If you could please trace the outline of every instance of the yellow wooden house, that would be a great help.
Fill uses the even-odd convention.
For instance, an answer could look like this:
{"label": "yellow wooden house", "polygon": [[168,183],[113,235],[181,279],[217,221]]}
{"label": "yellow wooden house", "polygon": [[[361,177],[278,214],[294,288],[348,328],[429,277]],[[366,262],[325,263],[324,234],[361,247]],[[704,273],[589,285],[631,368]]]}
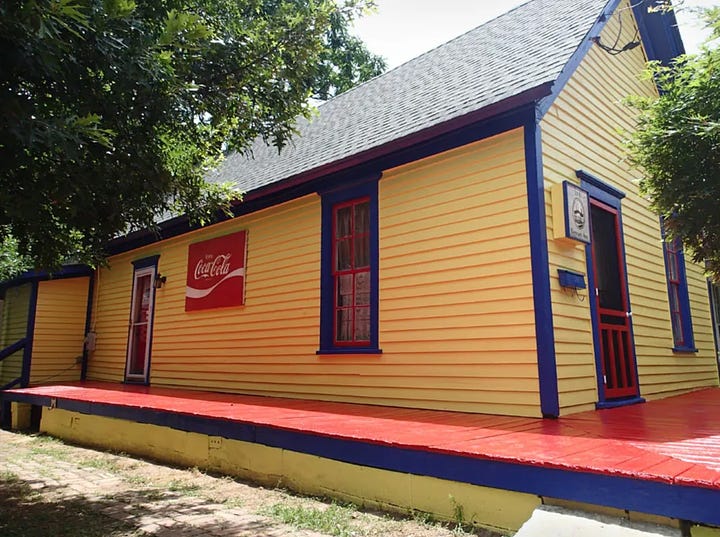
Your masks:
{"label": "yellow wooden house", "polygon": [[637,190],[640,172],[627,166],[622,149],[622,132],[634,129],[634,112],[622,102],[628,95],[656,95],[655,85],[639,76],[648,60],[668,61],[684,52],[673,14],[649,11],[650,1],[606,0],[531,1],[321,105],[313,121],[299,123],[297,137],[280,153],[259,143],[249,156],[231,155],[212,177],[235,183],[244,196],[231,218],[197,229],[184,216],[160,223],[160,232],[138,231],[109,243],[109,265],[92,272],[75,266],[55,276],[31,273],[5,284],[0,350],[0,384],[12,387],[77,380],[292,399],[535,418],[557,418],[591,410],[637,404],[718,385],[718,367],[708,283],[701,267],[684,258],[681,246],[663,242],[660,220]]}

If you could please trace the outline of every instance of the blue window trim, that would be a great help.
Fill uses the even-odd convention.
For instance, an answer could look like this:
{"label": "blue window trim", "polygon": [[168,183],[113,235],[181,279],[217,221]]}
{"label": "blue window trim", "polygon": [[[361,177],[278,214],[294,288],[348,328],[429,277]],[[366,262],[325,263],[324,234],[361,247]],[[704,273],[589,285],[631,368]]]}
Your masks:
{"label": "blue window trim", "polygon": [[[378,212],[378,184],[381,174],[377,173],[365,176],[342,187],[328,188],[319,192],[322,198],[321,233],[321,276],[320,311],[320,339],[317,355],[382,354],[379,344],[379,235]],[[339,347],[334,345],[334,281],[332,271],[332,224],[333,207],[339,203],[369,196],[370,202],[370,282],[371,286],[370,331],[370,344],[366,346]]]}
{"label": "blue window trim", "polygon": [[[611,408],[644,402],[643,398],[638,395],[619,400],[607,400],[603,381],[602,364],[602,358],[598,356],[600,345],[599,325],[595,303],[597,299],[593,291],[588,294],[590,302],[590,311],[593,334],[593,344],[595,351],[595,360],[598,395],[597,409]],[[580,186],[588,192],[589,196],[617,210],[620,229],[624,230],[621,200],[627,196],[624,192],[610,185],[593,175],[583,170],[576,170],[576,177],[581,181]],[[632,306],[629,288],[626,251],[624,237],[621,233],[622,261],[625,274],[625,291],[628,303],[628,310],[632,312]],[[595,281],[594,269],[592,261],[592,244],[587,244],[585,248],[587,267],[588,286]],[[635,350],[634,325],[630,317],[629,328],[630,341],[633,347],[635,376],[637,383],[638,394],[640,393],[640,380]]]}
{"label": "blue window trim", "polygon": [[[684,338],[684,344],[680,346],[675,345],[675,333],[672,334],[673,342],[672,352],[677,353],[694,353],[699,351],[695,345],[690,306],[686,267],[683,249],[681,247],[677,252],[677,257],[679,286],[678,291],[681,320],[681,325]],[[660,228],[663,241],[663,255],[668,295],[668,308],[670,304],[671,285],[669,279],[669,275],[667,242],[665,239],[664,220],[661,216],[660,221]]]}

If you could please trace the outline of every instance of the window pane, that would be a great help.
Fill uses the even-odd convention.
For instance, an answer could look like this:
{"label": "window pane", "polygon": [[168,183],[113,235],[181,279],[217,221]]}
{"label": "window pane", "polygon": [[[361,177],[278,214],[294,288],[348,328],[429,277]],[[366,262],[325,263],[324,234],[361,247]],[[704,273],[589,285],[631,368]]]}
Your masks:
{"label": "window pane", "polygon": [[370,227],[369,222],[369,202],[364,202],[354,206],[355,208],[355,222],[354,229],[355,233],[365,233],[369,232]]}
{"label": "window pane", "polygon": [[355,341],[370,341],[370,307],[362,307],[360,308],[355,308]]}
{"label": "window pane", "polygon": [[335,227],[336,225],[336,238],[346,237],[351,234],[351,225],[352,207],[350,206],[339,208],[336,212]]}
{"label": "window pane", "polygon": [[349,238],[345,240],[341,240],[336,243],[336,270],[347,270],[352,268],[351,255],[351,243]]}
{"label": "window pane", "polygon": [[367,267],[370,263],[370,258],[369,235],[365,233],[364,235],[356,236],[354,240],[355,268]]}
{"label": "window pane", "polygon": [[337,307],[348,306],[353,306],[353,274],[347,274],[345,275],[340,275],[337,279],[337,292],[336,305]]}
{"label": "window pane", "polygon": [[355,274],[355,305],[370,305],[370,276],[369,272],[363,272]]}
{"label": "window pane", "polygon": [[340,309],[336,311],[336,341],[341,342],[352,341],[352,309]]}

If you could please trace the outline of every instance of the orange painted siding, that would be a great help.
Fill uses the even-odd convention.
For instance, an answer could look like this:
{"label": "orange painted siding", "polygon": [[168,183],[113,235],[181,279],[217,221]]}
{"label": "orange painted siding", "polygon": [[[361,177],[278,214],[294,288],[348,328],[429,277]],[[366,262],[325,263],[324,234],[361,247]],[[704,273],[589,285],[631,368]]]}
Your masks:
{"label": "orange painted siding", "polygon": [[[3,305],[2,317],[0,321],[0,349],[7,347],[26,336],[27,321],[29,309],[29,303],[31,292],[31,284],[25,284],[7,289]],[[23,349],[0,362],[0,385],[4,385],[21,376],[22,368]]]}
{"label": "orange painted siding", "polygon": [[80,379],[81,364],[78,359],[82,358],[89,283],[89,277],[43,281],[39,284],[32,357],[30,384],[37,384],[76,380]]}
{"label": "orange painted siding", "polygon": [[[158,269],[168,281],[156,294],[150,380],[152,384],[221,391],[402,406],[535,415],[539,413],[522,130],[516,131],[386,172],[379,186],[380,274],[380,355],[318,356],[320,299],[320,197],[312,195],[111,258],[109,268],[99,270],[93,325],[97,333],[97,345],[89,363],[89,378],[116,381],[123,379],[127,342],[133,260],[159,253]],[[247,228],[248,232],[246,304],[241,307],[185,313],[184,299],[188,244]]]}
{"label": "orange painted siding", "polygon": [[[621,102],[628,94],[653,95],[657,92],[651,83],[637,78],[647,60],[641,47],[612,57],[597,47],[593,47],[542,121],[543,157],[546,191],[552,296],[561,410],[565,413],[592,408],[597,399],[592,333],[588,300],[581,301],[558,287],[557,268],[564,267],[587,273],[584,246],[568,246],[552,239],[550,187],[565,180],[577,181],[574,170],[583,169],[625,192],[628,196],[621,201],[630,293],[641,394],[646,397],[665,395],[693,388],[717,384],[717,370],[714,360],[707,292],[700,268],[687,265],[696,341],[700,352],[696,354],[673,354],[667,290],[658,217],[649,210],[647,202],[639,195],[637,186],[638,172],[630,169],[624,161],[619,129],[630,131],[634,125],[632,111]],[[620,43],[630,42],[635,34],[634,20],[626,1],[608,23],[601,37],[604,42],[614,42],[620,30],[619,18],[624,18]]]}

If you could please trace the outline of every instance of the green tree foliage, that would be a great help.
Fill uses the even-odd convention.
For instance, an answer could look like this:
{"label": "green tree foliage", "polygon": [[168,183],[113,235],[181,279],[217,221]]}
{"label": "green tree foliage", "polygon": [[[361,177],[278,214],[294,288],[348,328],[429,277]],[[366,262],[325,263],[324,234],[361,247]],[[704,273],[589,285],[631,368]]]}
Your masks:
{"label": "green tree foliage", "polygon": [[351,20],[373,4],[370,0],[168,0],[3,0],[0,4],[0,240],[16,248],[38,268],[56,267],[66,258],[93,264],[103,259],[103,247],[110,238],[135,229],[152,227],[157,218],[169,211],[189,215],[196,221],[209,222],[232,197],[229,186],[208,185],[204,179],[227,151],[243,151],[258,137],[280,148],[291,138],[296,117],[313,115],[309,97],[327,98],[384,70],[384,63],[347,32]]}
{"label": "green tree foliage", "polygon": [[[707,46],[697,55],[688,55],[678,58],[672,65],[664,67],[654,63],[649,66],[647,74],[655,80],[660,90],[660,96],[654,99],[634,98],[631,103],[640,113],[637,131],[629,138],[628,145],[631,162],[642,171],[641,190],[651,201],[653,207],[665,220],[668,240],[679,236],[695,262],[705,263],[711,276],[720,280],[720,49]],[[720,37],[720,9],[714,8],[706,12],[705,17],[713,29],[715,38]]]}

